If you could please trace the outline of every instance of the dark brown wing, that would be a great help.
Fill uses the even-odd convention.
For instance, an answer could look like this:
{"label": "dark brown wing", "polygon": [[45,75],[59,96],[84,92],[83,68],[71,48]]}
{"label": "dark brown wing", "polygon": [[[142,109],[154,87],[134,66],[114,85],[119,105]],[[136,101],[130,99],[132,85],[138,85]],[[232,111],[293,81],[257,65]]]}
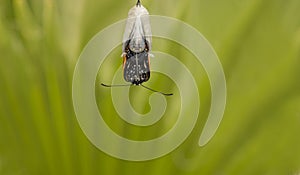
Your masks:
{"label": "dark brown wing", "polygon": [[124,77],[125,81],[138,85],[149,80],[150,76],[150,66],[148,50],[148,45],[146,40],[142,40],[144,41],[146,46],[144,50],[141,52],[137,53],[130,50],[129,46],[130,40],[128,40],[126,44],[125,51],[125,53],[123,57],[123,67]]}

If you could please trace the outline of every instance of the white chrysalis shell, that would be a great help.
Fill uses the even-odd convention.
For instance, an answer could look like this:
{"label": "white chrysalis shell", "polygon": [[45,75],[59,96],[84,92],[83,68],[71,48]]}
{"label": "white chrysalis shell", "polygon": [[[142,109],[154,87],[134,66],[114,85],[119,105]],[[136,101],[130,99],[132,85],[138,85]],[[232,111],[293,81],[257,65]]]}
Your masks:
{"label": "white chrysalis shell", "polygon": [[129,10],[128,17],[125,30],[123,37],[123,54],[125,49],[125,44],[128,40],[132,40],[131,41],[129,45],[130,50],[135,51],[137,51],[144,50],[145,46],[145,42],[143,40],[144,37],[148,43],[149,51],[151,50],[152,36],[150,22],[149,18],[149,14],[146,8],[145,8],[141,5],[135,5],[134,7]]}

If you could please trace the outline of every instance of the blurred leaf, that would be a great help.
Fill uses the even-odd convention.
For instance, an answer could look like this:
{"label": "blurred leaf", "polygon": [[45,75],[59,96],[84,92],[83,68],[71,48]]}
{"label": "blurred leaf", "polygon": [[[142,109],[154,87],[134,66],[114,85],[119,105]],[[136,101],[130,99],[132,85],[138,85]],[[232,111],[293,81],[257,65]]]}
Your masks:
{"label": "blurred leaf", "polygon": [[[238,0],[222,1],[218,0],[160,1],[142,1],[151,14],[170,16],[185,21],[198,29],[212,44],[216,50],[223,65],[227,80],[228,98],[225,115],[220,127],[210,143],[202,148],[198,147],[197,142],[209,110],[210,98],[209,82],[204,70],[195,60],[193,55],[176,43],[154,38],[154,49],[176,55],[192,72],[200,86],[201,104],[200,118],[192,134],[178,149],[159,159],[143,162],[127,162],[110,157],[93,146],[85,136],[78,124],[73,110],[71,93],[73,71],[81,50],[94,35],[106,26],[126,17],[129,9],[136,3],[131,1],[88,0],[84,1],[52,0],[35,1],[31,0],[1,0],[0,5],[0,49],[1,53],[0,76],[0,174],[111,174],[265,174],[294,174],[300,170],[300,141],[298,135],[300,131],[300,70],[300,0],[278,0],[270,1],[248,0],[242,1]],[[133,127],[118,119],[109,95],[102,90],[97,89],[98,105],[104,105],[106,113],[113,114],[117,118],[105,118],[106,122],[121,135],[131,138],[142,140],[156,137],[165,133],[177,119],[165,119],[153,126],[146,128]],[[99,76],[112,77],[111,73],[121,65],[120,48],[116,48],[99,71]],[[130,100],[138,112],[147,112],[149,108],[148,99],[150,92],[136,89]],[[168,113],[176,114],[180,98],[169,101]],[[153,85],[164,87],[161,82],[171,81],[168,78],[154,74]]]}

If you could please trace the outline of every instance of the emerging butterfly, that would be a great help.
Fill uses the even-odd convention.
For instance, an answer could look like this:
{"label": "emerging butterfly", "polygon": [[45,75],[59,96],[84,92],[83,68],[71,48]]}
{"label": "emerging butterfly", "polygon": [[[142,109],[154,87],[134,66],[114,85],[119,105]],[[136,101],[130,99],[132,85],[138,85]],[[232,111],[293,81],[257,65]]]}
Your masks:
{"label": "emerging butterfly", "polygon": [[138,0],[135,6],[130,9],[123,38],[123,47],[122,51],[123,63],[123,73],[125,81],[130,82],[132,84],[116,85],[108,85],[101,83],[102,86],[109,87],[128,86],[135,85],[139,85],[143,87],[152,91],[160,93],[167,96],[174,95],[171,93],[165,93],[154,90],[148,87],[143,85],[142,83],[148,81],[150,77],[150,53],[151,49],[152,37],[151,28],[149,18],[149,14],[146,8],[141,5],[140,0]]}

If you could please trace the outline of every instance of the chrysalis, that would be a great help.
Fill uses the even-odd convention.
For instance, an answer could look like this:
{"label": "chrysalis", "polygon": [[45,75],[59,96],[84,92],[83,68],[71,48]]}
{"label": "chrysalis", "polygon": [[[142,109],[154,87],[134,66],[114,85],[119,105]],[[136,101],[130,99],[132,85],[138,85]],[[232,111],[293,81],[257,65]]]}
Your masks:
{"label": "chrysalis", "polygon": [[132,8],[131,8],[129,12],[126,26],[123,39],[123,50],[122,48],[123,54],[122,53],[123,61],[123,69],[124,77],[125,81],[130,82],[133,84],[138,85],[149,80],[150,76],[150,62],[149,53],[151,50],[151,45],[152,39],[151,28],[149,18],[149,14],[146,8],[144,8],[141,4],[139,0],[136,5]]}

